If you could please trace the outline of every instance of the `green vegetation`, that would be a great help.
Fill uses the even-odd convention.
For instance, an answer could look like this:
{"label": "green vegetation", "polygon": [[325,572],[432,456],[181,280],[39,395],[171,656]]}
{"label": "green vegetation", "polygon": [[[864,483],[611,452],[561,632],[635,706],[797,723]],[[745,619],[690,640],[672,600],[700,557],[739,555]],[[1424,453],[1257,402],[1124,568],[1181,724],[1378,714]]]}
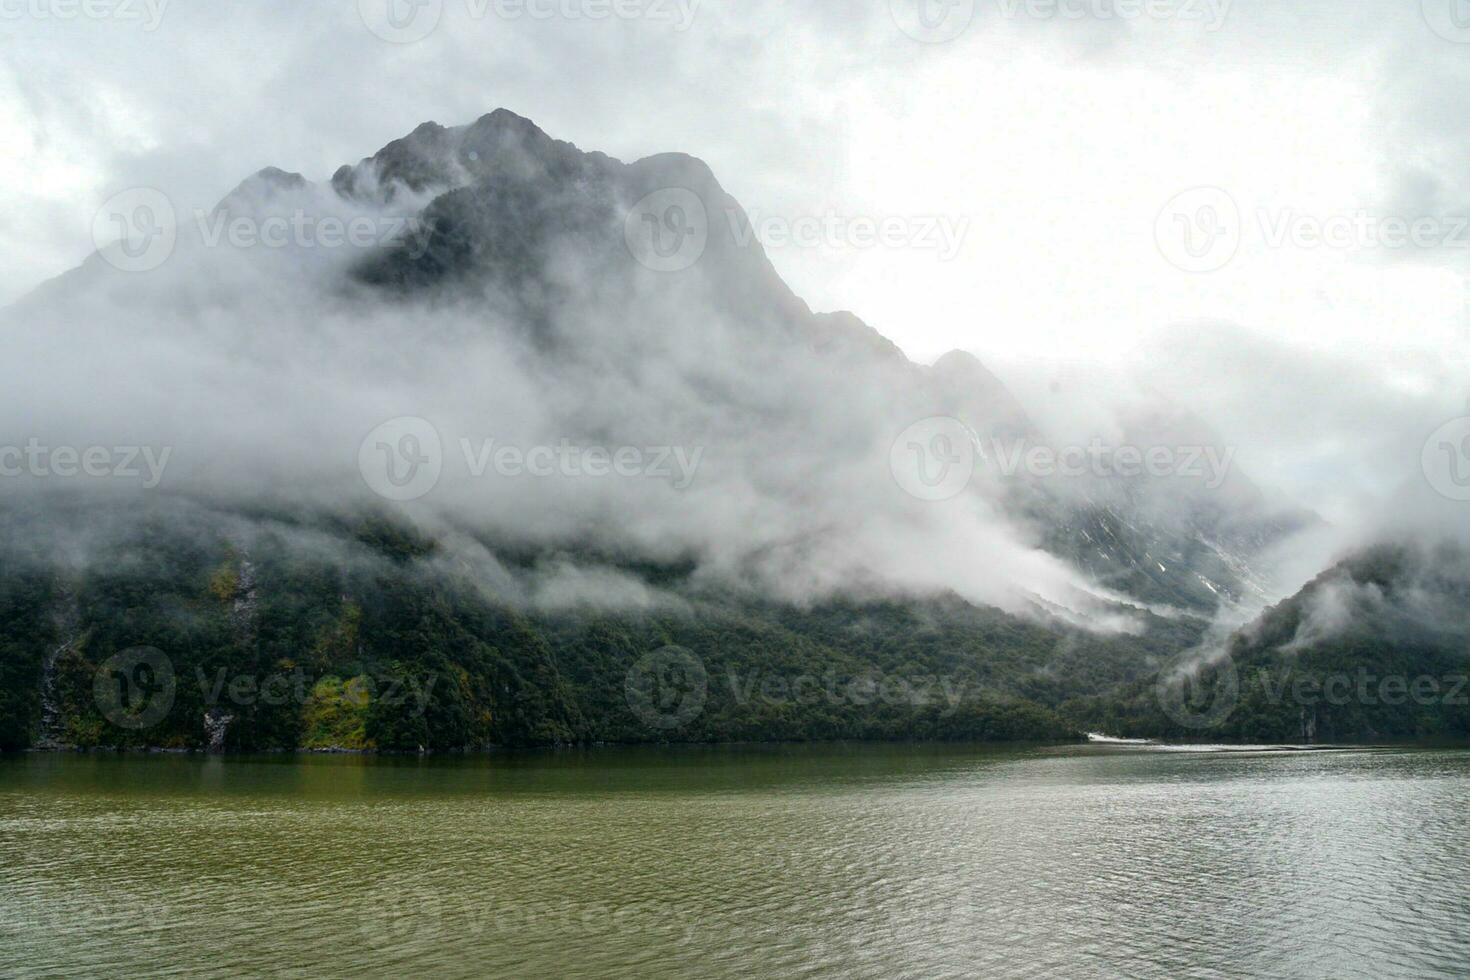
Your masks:
{"label": "green vegetation", "polygon": [[[89,539],[87,560],[65,568],[41,559],[47,550],[11,545],[0,591],[0,747],[24,747],[42,739],[81,746],[207,748],[213,731],[228,750],[335,749],[402,751],[604,743],[878,739],[1066,739],[1090,729],[1151,737],[1268,740],[1470,732],[1470,715],[1461,703],[1304,703],[1295,684],[1323,684],[1336,673],[1449,677],[1466,669],[1465,636],[1432,623],[1460,623],[1469,593],[1461,579],[1436,580],[1426,570],[1454,563],[1378,552],[1324,577],[1234,641],[1230,663],[1241,681],[1231,712],[1204,729],[1180,723],[1159,700],[1156,676],[1202,639],[1202,621],[1145,616],[1141,635],[1102,635],[1052,626],[948,599],[831,602],[807,608],[709,594],[694,587],[685,566],[621,566],[680,599],[657,609],[615,613],[594,609],[534,611],[494,595],[431,540],[380,518],[315,526],[256,518],[245,531],[211,513],[175,507],[112,523]],[[1301,645],[1317,603],[1347,588],[1353,625],[1323,643]],[[115,684],[124,707],[152,706],[166,694],[164,709],[135,726],[98,698]],[[118,658],[141,647],[165,656],[172,679]],[[51,526],[9,516],[13,541],[44,540]],[[506,554],[507,567],[534,567],[536,557]],[[1425,596],[1440,597],[1436,615],[1426,615]]]}
{"label": "green vegetation", "polygon": [[[1136,737],[1253,742],[1397,739],[1470,734],[1470,565],[1464,550],[1450,546],[1431,548],[1402,545],[1372,548],[1336,566],[1231,639],[1227,656],[1188,673],[1183,697],[1171,686],[1162,698],[1156,681],[1137,682],[1116,695],[1085,697],[1063,707],[1063,714],[1076,725]],[[1165,708],[1178,703],[1198,709],[1183,712],[1186,724]],[[1227,704],[1214,714],[1209,706],[1223,696]]]}
{"label": "green vegetation", "polygon": [[[0,576],[5,649],[6,747],[25,746],[44,734],[78,746],[205,748],[211,726],[223,727],[223,747],[244,752],[305,747],[405,751],[614,742],[688,742],[843,739],[1056,739],[1077,734],[1054,708],[1069,698],[1135,679],[1197,636],[1198,626],[1153,619],[1147,637],[1104,637],[1052,628],[954,600],[832,603],[807,609],[707,594],[690,587],[687,566],[622,566],[682,598],[660,610],[612,613],[590,609],[537,612],[497,597],[421,535],[379,517],[307,527],[257,514],[247,532],[209,512],[159,505],[92,536],[87,560],[68,570],[35,563],[35,573]],[[686,651],[704,671],[695,692],[686,678],[653,676],[660,710],[687,694],[699,702],[669,725],[634,708],[629,678],[648,680],[646,657],[667,647]],[[165,680],[112,659],[141,647],[161,651],[172,671],[169,709],[139,728],[117,723],[97,697],[99,670],[126,706],[152,705]],[[59,711],[50,732],[40,714],[44,651],[60,646],[57,623],[70,623],[50,680]],[[28,523],[12,513],[15,538],[45,540],[57,518]],[[506,554],[507,566],[532,568],[535,556]]]}
{"label": "green vegetation", "polygon": [[303,707],[302,716],[303,726],[301,744],[302,748],[364,750],[377,747],[367,738],[367,723],[372,699],[371,679],[363,674],[345,682],[336,677],[324,677],[312,687]]}

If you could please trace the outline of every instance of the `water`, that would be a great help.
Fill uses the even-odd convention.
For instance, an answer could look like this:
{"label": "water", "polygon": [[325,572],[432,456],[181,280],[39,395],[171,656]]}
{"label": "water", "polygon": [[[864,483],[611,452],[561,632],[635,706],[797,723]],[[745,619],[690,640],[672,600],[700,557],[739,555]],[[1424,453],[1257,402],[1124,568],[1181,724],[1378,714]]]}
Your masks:
{"label": "water", "polygon": [[1286,977],[1467,976],[1470,967],[1470,750],[1417,748],[1302,752],[1186,752],[1102,745],[1053,748],[839,746],[802,748],[625,750],[463,759],[141,757],[36,755],[0,760],[0,977],[157,975],[432,976],[969,977],[977,976]]}

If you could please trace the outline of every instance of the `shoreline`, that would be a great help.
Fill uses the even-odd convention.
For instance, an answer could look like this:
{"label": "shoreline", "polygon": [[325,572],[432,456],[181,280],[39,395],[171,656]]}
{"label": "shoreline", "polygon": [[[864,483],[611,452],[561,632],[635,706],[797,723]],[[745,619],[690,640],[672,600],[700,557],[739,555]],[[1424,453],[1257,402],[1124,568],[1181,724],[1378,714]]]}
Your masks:
{"label": "shoreline", "polygon": [[812,748],[849,746],[984,747],[996,749],[1050,747],[1092,748],[1101,751],[1155,751],[1184,754],[1271,753],[1290,754],[1400,747],[1470,746],[1470,738],[1431,737],[1419,739],[1377,740],[1339,740],[1328,743],[1268,743],[1224,740],[1196,741],[1136,740],[1120,741],[1095,741],[1082,734],[1071,740],[1010,740],[854,739],[811,741],[769,740],[705,742],[606,742],[569,745],[516,746],[491,745],[448,750],[411,751],[330,747],[214,751],[198,748],[93,746],[37,746],[1,752],[0,756],[49,755],[74,755],[185,756],[245,758],[267,756],[337,756],[398,758],[454,758],[590,752],[609,750],[707,750],[749,748]]}

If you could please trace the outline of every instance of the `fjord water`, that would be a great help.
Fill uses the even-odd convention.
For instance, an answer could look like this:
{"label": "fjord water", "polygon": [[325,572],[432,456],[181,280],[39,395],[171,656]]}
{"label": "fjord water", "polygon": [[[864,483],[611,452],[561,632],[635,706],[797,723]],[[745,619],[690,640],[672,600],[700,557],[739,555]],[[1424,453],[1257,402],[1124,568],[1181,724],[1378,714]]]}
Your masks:
{"label": "fjord water", "polygon": [[446,759],[29,755],[0,759],[0,974],[9,977],[109,975],[483,976],[944,977],[950,976],[1317,977],[1466,976],[1470,967],[1470,751],[1451,748],[1386,748],[1297,752],[1167,751],[1151,747],[828,746],[725,749],[650,749]]}

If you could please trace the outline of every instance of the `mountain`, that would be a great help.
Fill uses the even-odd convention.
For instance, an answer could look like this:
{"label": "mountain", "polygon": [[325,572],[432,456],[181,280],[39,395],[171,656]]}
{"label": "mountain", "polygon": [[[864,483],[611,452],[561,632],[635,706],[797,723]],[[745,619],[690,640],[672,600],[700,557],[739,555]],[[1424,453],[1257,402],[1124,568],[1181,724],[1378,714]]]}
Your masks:
{"label": "mountain", "polygon": [[[1056,447],[1004,383],[969,353],[920,366],[852,312],[814,313],[779,277],[740,207],[701,160],[673,153],[627,163],[553,139],[527,120],[501,109],[463,127],[427,123],[322,183],[272,167],[249,177],[207,214],[180,223],[178,248],[158,268],[137,274],[100,254],[6,314],[17,349],[69,352],[81,395],[54,407],[58,442],[76,432],[110,445],[163,444],[175,460],[158,488],[39,482],[12,495],[0,586],[0,692],[8,720],[0,741],[267,749],[307,745],[405,749],[681,739],[968,737],[1060,737],[1076,732],[1062,706],[1142,679],[1200,640],[1221,607],[1266,593],[1255,558],[1303,522],[1273,510],[1238,471],[1225,480],[1004,471],[1009,445]],[[487,469],[497,449],[618,448],[692,461],[685,485],[651,472],[613,481],[566,468],[535,479]],[[894,468],[910,448],[946,467],[973,445],[974,474],[944,500],[924,499]],[[399,447],[416,472],[430,437],[437,483],[409,500],[367,471]],[[1141,446],[1219,443],[1168,412],[1136,416],[1123,436]],[[143,725],[108,696],[138,707],[167,689],[169,709]],[[352,248],[326,245],[327,223],[375,231]],[[423,424],[407,443],[372,428],[395,414]],[[904,447],[899,434],[938,419],[960,426]],[[280,247],[246,235],[272,224],[297,236]]]}
{"label": "mountain", "polygon": [[[705,591],[678,568],[644,568],[681,606],[533,608],[490,595],[482,578],[450,559],[443,546],[389,520],[305,524],[285,514],[242,527],[241,517],[175,501],[148,505],[104,542],[93,537],[86,565],[59,570],[44,550],[9,547],[0,604],[5,744],[206,748],[217,738],[217,747],[260,751],[304,746],[410,750],[609,742],[936,738],[1056,739],[1075,732],[1054,710],[1068,700],[1137,679],[1199,636],[1190,624],[1152,619],[1144,635],[1109,634],[980,607],[952,596],[898,600],[834,600],[806,607]],[[52,538],[53,504],[36,528],[11,511],[3,521],[11,542]],[[553,575],[561,557],[528,559],[532,573]],[[96,521],[91,503],[75,501],[75,525]]]}
{"label": "mountain", "polygon": [[1163,674],[1158,682],[1137,684],[1122,708],[1096,702],[1094,723],[1134,735],[1270,742],[1403,738],[1470,734],[1470,551],[1455,543],[1400,540],[1365,548],[1339,562],[1229,639],[1219,657]]}

